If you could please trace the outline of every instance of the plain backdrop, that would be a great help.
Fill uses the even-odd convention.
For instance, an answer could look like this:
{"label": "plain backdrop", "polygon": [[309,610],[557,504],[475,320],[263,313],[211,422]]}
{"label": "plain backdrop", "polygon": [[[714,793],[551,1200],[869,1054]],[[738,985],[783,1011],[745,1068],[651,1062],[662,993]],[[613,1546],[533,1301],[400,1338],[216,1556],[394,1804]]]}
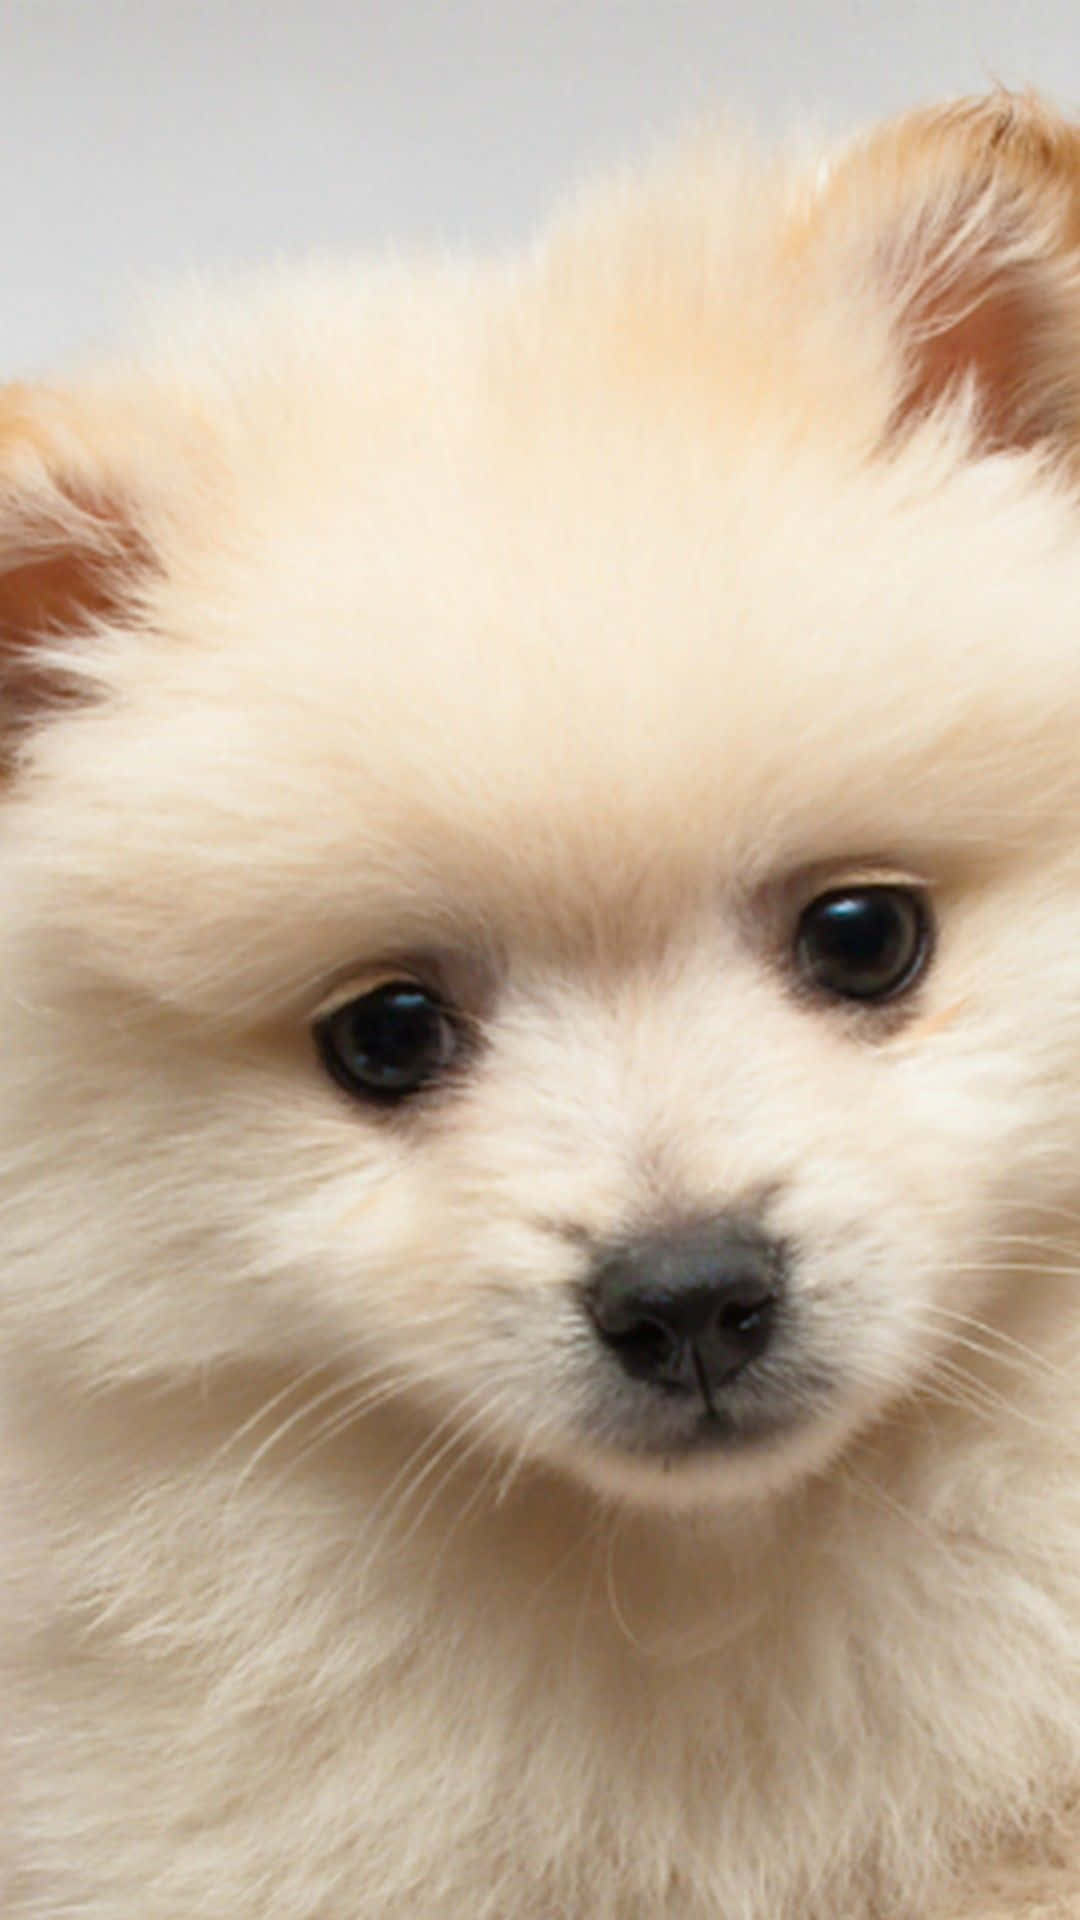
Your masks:
{"label": "plain backdrop", "polygon": [[1066,107],[1080,104],[1080,0],[816,0],[772,6],[760,0],[448,0],[0,0],[0,179],[4,180],[4,297],[0,305],[0,377],[48,368],[102,339],[136,283],[297,253],[432,243],[498,245],[528,231],[552,199],[589,169],[649,146],[664,131],[719,106],[769,128],[803,120],[834,130],[916,101],[1001,82],[1041,87]]}

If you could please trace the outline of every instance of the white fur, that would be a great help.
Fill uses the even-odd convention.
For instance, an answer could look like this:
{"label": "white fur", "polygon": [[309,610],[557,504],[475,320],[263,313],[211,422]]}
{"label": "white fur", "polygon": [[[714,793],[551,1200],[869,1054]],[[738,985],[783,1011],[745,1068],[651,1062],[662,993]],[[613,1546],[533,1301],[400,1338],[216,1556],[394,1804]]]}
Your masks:
{"label": "white fur", "polygon": [[[81,487],[129,515],[152,562],[129,620],[101,619],[71,667],[103,699],[57,712],[26,745],[2,815],[0,1298],[12,1569],[8,1610],[17,1802],[11,1920],[858,1920],[922,1920],[1012,1849],[1034,1913],[1080,1912],[1080,1873],[1055,1854],[1080,1777],[1080,650],[1080,525],[1068,473],[1038,448],[982,455],[969,391],[882,451],[902,382],[894,289],[875,283],[874,204],[837,238],[792,242],[835,170],[772,168],[724,141],[591,198],[524,261],[484,268],[317,270],[168,314],[144,357],[36,404],[0,513],[57,545],[87,533]],[[647,1469],[586,1436],[594,1356],[574,1292],[582,1261],[567,1227],[605,1236],[763,1194],[792,1244],[807,1338],[840,1376],[827,1410],[766,1454]],[[320,1071],[308,1026],[327,995],[411,956],[437,954],[486,1036],[463,1086],[408,1119],[351,1106]],[[792,990],[787,933],[800,900],[875,861],[929,881],[940,921],[936,958],[909,1018],[867,1025]]]}

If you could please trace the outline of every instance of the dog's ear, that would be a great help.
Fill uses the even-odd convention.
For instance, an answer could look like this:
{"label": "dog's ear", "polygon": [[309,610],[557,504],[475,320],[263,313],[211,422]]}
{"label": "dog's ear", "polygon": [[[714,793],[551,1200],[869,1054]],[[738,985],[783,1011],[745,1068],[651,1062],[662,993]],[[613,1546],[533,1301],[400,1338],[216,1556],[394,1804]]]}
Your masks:
{"label": "dog's ear", "polygon": [[946,398],[969,397],[979,450],[1008,450],[1047,442],[1074,455],[1080,448],[1080,129],[1060,120],[1035,98],[1001,94],[918,112],[886,125],[844,154],[816,198],[808,233],[826,246],[830,274],[871,285],[876,299],[884,295],[899,358],[888,436],[893,438],[924,419]]}
{"label": "dog's ear", "polygon": [[84,694],[90,681],[80,673],[79,643],[121,620],[133,606],[150,563],[150,547],[139,524],[121,443],[73,402],[56,393],[11,386],[0,390],[0,771],[9,768],[19,741],[40,715]]}

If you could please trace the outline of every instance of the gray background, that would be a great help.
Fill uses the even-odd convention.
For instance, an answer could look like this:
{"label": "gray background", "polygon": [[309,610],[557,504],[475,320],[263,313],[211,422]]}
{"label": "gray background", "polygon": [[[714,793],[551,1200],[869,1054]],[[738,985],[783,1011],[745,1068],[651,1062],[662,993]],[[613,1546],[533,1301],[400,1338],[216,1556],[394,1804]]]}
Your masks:
{"label": "gray background", "polygon": [[834,129],[898,106],[999,80],[1042,87],[1067,106],[1080,104],[1080,0],[816,0],[772,6],[747,0],[457,0],[215,0],[0,0],[0,179],[4,180],[4,297],[0,305],[0,376],[46,368],[104,335],[135,281],[314,250],[416,242],[497,244],[530,228],[551,198],[590,167],[641,149],[660,133],[720,103],[768,127],[804,119]]}

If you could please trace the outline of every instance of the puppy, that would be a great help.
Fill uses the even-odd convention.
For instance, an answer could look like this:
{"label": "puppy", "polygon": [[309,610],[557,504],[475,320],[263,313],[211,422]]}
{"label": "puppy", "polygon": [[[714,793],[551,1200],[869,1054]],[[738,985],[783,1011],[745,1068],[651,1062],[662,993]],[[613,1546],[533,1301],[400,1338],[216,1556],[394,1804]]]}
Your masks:
{"label": "puppy", "polygon": [[1080,1914],[1080,775],[1080,135],[1030,101],[1000,96],[908,118],[824,159],[768,159],[716,135],[588,195],[513,262],[301,272],[166,312],[141,352],[59,388],[9,391],[0,416],[0,657],[2,661],[0,1265],[11,1920],[919,1920]]}

